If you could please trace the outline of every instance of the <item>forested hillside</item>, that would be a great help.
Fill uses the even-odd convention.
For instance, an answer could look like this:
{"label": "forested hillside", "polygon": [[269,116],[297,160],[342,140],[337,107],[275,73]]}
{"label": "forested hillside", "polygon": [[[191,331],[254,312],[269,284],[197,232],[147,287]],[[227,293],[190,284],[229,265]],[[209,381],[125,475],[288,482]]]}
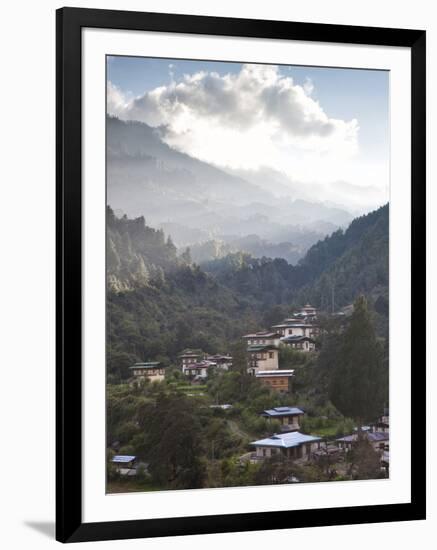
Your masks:
{"label": "forested hillside", "polygon": [[245,253],[236,253],[202,265],[204,270],[215,275],[218,280],[235,291],[258,298],[265,304],[271,305],[275,303],[301,303],[309,301],[318,308],[332,309],[332,293],[336,307],[342,307],[350,303],[361,293],[376,298],[380,296],[387,297],[388,287],[388,233],[389,209],[387,204],[378,210],[354,220],[345,232],[340,229],[311,247],[303,259],[295,266],[288,264],[284,259],[256,259]]}
{"label": "forested hillside", "polygon": [[175,360],[177,353],[186,347],[200,348],[212,353],[225,353],[246,331],[264,328],[270,322],[279,321],[282,313],[288,315],[294,306],[310,301],[316,307],[327,310],[332,309],[333,301],[336,309],[352,303],[360,293],[367,295],[380,316],[379,325],[386,328],[388,320],[388,204],[374,212],[353,221],[346,231],[337,231],[312,247],[298,265],[293,266],[283,259],[256,259],[245,253],[238,252],[200,266],[193,263],[188,250],[178,251],[170,238],[163,231],[150,228],[142,217],[132,220],[125,217],[117,218],[108,207],[107,259],[108,289],[107,309],[108,321],[108,373],[116,379],[128,376],[128,368],[133,362],[156,359],[169,363]]}
{"label": "forested hillside", "polygon": [[355,219],[344,233],[340,230],[313,246],[308,252],[300,264],[311,272],[310,280],[298,294],[299,301],[309,301],[322,308],[330,309],[333,299],[336,306],[343,306],[352,302],[360,294],[366,295],[379,304],[380,313],[388,312],[389,252],[389,207],[386,205],[365,216]]}

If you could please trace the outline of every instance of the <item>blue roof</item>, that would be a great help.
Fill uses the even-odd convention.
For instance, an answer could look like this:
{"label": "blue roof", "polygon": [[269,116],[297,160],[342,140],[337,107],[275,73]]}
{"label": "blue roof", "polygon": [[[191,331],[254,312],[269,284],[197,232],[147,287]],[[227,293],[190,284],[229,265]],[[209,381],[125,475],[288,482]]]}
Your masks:
{"label": "blue roof", "polygon": [[128,463],[136,459],[136,456],[128,455],[117,455],[112,458],[112,462],[119,463]]}
{"label": "blue roof", "polygon": [[266,410],[261,414],[264,416],[273,416],[271,417],[278,416],[299,415],[304,414],[304,411],[296,407],[289,407],[286,406],[282,407],[277,407],[270,409]]}
{"label": "blue roof", "polygon": [[276,434],[268,438],[262,439],[249,443],[254,446],[261,446],[274,447],[287,448],[296,447],[301,445],[305,443],[316,442],[322,439],[319,437],[303,434],[299,432],[287,432],[289,433]]}

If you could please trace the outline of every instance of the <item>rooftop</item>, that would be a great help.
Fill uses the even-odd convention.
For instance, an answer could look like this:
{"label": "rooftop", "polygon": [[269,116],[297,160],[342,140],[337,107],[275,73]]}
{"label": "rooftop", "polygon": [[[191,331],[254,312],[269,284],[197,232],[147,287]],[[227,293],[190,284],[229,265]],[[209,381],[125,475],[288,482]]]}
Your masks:
{"label": "rooftop", "polygon": [[281,434],[275,434],[271,437],[255,441],[250,443],[251,445],[256,446],[276,447],[283,448],[287,448],[296,447],[301,445],[305,443],[313,442],[322,440],[319,437],[303,434],[299,432],[288,432]]}
{"label": "rooftop", "polygon": [[192,363],[186,366],[187,371],[188,370],[193,369],[204,369],[209,367],[210,366],[215,366],[216,364],[209,361],[203,361],[205,362]]}
{"label": "rooftop", "polygon": [[250,352],[256,352],[272,350],[276,350],[278,349],[276,346],[267,344],[265,345],[259,344],[261,345],[250,345],[247,347],[247,351]]}
{"label": "rooftop", "polygon": [[273,327],[272,328],[311,328],[315,325],[307,323],[303,323],[298,321],[285,320],[283,323],[271,326]]}
{"label": "rooftop", "polygon": [[128,368],[133,369],[150,369],[156,368],[160,365],[162,369],[165,366],[160,363],[161,362],[145,362],[141,363],[136,363],[132,366]]}
{"label": "rooftop", "polygon": [[181,358],[184,357],[195,357],[200,356],[204,353],[200,350],[185,349],[177,355]]}
{"label": "rooftop", "polygon": [[281,339],[282,342],[288,343],[301,342],[305,341],[309,341],[314,343],[314,341],[312,338],[305,336],[301,336],[296,335],[296,336],[291,335]]}
{"label": "rooftop", "polygon": [[283,406],[285,407],[277,407],[263,411],[262,416],[276,417],[292,415],[301,415],[305,413],[300,409],[296,407],[289,407]]}
{"label": "rooftop", "polygon": [[136,459],[136,456],[130,455],[116,455],[112,458],[112,462],[117,463],[128,463]]}
{"label": "rooftop", "polygon": [[291,377],[293,376],[295,371],[294,370],[278,369],[271,369],[273,370],[268,370],[260,371],[256,372],[255,376],[258,377]]}
{"label": "rooftop", "polygon": [[275,332],[263,331],[264,332],[260,332],[248,334],[243,336],[243,338],[257,338],[272,339],[279,338],[281,335]]}

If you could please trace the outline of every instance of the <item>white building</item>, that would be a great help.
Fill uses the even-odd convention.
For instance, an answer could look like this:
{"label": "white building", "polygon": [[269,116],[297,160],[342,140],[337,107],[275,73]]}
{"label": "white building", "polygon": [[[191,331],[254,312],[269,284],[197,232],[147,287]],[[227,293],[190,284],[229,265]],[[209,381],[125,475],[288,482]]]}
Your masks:
{"label": "white building", "polygon": [[317,328],[315,325],[291,318],[292,319],[286,319],[281,323],[277,325],[272,326],[272,330],[273,330],[280,334],[281,338],[289,336],[302,336],[310,338],[316,336],[317,332]]}
{"label": "white building", "polygon": [[256,459],[268,458],[278,454],[291,459],[310,459],[312,453],[320,447],[321,438],[319,437],[303,434],[297,431],[275,434],[268,438],[255,441],[250,443],[256,450]]}
{"label": "white building", "polygon": [[248,364],[248,371],[251,375],[255,375],[260,370],[266,371],[277,370],[279,367],[278,358],[280,335],[276,332],[271,332],[265,331],[249,334],[243,336],[247,344]]}

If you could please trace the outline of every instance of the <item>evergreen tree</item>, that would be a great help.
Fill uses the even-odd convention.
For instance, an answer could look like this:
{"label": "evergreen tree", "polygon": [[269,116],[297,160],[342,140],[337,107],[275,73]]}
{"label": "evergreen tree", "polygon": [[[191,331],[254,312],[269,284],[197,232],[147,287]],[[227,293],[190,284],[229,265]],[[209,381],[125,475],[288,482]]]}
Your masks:
{"label": "evergreen tree", "polygon": [[169,235],[167,239],[166,246],[169,252],[173,255],[175,255],[177,251],[177,249],[173,242],[173,241],[170,235]]}
{"label": "evergreen tree", "polygon": [[182,261],[188,265],[190,265],[192,262],[190,247],[186,247],[185,251],[181,254],[181,257]]}
{"label": "evergreen tree", "polygon": [[377,418],[381,413],[386,399],[381,347],[377,341],[367,306],[367,300],[363,297],[359,297],[355,303],[350,323],[343,335],[341,344],[338,351],[337,357],[332,357],[332,374],[330,378],[329,393],[331,401],[344,416],[351,417],[361,426],[362,422],[371,421]]}
{"label": "evergreen tree", "polygon": [[201,428],[194,402],[181,395],[167,395],[163,393],[158,396],[155,404],[144,411],[140,421],[140,426],[146,431],[145,448],[148,452],[149,469],[155,481],[163,487],[192,489],[202,487],[205,479],[205,466],[202,458],[203,454],[201,435]]}

